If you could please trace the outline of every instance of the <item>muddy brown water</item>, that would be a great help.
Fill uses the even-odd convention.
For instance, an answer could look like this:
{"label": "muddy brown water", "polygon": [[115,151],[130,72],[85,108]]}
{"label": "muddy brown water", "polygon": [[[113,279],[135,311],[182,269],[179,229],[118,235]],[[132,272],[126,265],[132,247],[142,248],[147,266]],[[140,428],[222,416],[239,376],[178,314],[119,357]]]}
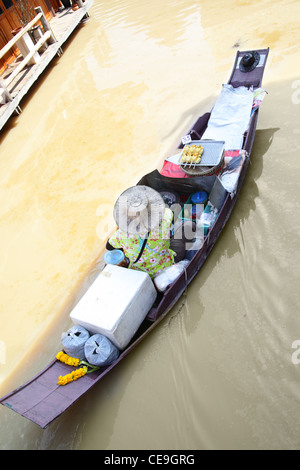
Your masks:
{"label": "muddy brown water", "polygon": [[0,408],[0,449],[299,449],[300,365],[295,341],[300,340],[299,297],[299,137],[300,99],[298,1],[254,1],[196,2],[188,0],[162,2],[156,1],[95,1],[88,22],[81,26],[68,43],[62,56],[55,61],[24,103],[22,115],[10,121],[1,134],[0,183],[1,302],[0,365],[1,395],[23,383],[48,363],[60,347],[60,335],[69,325],[68,314],[95,272],[104,242],[114,227],[112,216],[113,203],[123,189],[136,183],[142,175],[161,165],[198,115],[210,109],[223,83],[228,80],[237,50],[271,47],[263,84],[268,93],[261,108],[250,168],[239,200],[229,222],[202,270],[164,321],[113,371],[61,417],[44,430],[4,407]]}

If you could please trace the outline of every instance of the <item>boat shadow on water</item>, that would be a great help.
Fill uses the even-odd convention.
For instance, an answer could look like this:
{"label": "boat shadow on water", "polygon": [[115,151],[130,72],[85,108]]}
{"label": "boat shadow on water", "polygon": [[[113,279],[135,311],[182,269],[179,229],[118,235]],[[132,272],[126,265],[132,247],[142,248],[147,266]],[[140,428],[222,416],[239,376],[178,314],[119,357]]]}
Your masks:
{"label": "boat shadow on water", "polygon": [[226,225],[223,229],[208,260],[202,270],[201,276],[212,262],[212,269],[220,260],[225,254],[227,258],[232,258],[236,253],[240,252],[240,242],[236,234],[241,230],[242,224],[249,218],[250,214],[256,210],[256,200],[259,196],[259,190],[257,182],[262,175],[264,164],[264,160],[268,151],[272,144],[275,133],[279,131],[279,128],[272,128],[268,129],[261,129],[256,131],[256,135],[252,151],[252,157],[243,186],[240,191],[241,196],[237,201],[230,220],[231,223]]}
{"label": "boat shadow on water", "polygon": [[247,195],[245,199],[239,198],[236,204],[235,213],[239,206],[243,205],[243,211],[238,213],[238,217],[233,220],[232,227],[235,227],[235,224],[244,221],[248,218],[251,211],[255,209],[255,200],[259,195],[259,191],[256,182],[262,175],[264,164],[264,158],[272,144],[275,133],[279,131],[279,128],[272,128],[268,129],[261,129],[256,131],[255,139],[252,151],[252,157],[247,172],[247,177],[241,190],[241,195],[246,194]]}

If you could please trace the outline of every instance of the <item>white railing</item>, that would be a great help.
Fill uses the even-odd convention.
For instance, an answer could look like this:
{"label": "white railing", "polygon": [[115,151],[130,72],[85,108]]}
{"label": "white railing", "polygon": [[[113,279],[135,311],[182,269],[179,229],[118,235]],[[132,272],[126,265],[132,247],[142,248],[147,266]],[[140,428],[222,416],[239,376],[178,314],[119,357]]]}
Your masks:
{"label": "white railing", "polygon": [[[38,63],[40,56],[38,53],[39,49],[46,43],[51,44],[55,43],[56,41],[49,24],[43,12],[41,7],[36,7],[35,10],[37,14],[33,20],[24,27],[0,50],[0,60],[15,44],[20,49],[23,59],[11,74],[4,80],[0,78],[0,88],[2,88],[1,93],[5,101],[12,101],[12,97],[8,90],[8,86],[25,67],[29,62],[33,63]],[[44,32],[41,33],[41,36],[37,43],[34,43],[28,33],[39,21],[42,25]]]}

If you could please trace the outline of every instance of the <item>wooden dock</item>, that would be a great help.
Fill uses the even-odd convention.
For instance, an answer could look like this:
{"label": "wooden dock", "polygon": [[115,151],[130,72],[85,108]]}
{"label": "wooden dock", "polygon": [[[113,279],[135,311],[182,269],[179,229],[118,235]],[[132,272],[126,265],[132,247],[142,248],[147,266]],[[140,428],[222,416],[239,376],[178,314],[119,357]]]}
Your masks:
{"label": "wooden dock", "polygon": [[[40,55],[40,60],[33,65],[27,65],[11,82],[7,88],[12,99],[4,104],[0,104],[0,131],[13,114],[20,114],[21,110],[20,103],[22,99],[28,92],[55,56],[63,54],[63,44],[67,41],[78,25],[88,17],[88,12],[93,3],[93,0],[86,0],[81,8],[75,11],[70,8],[61,9],[49,22],[51,30],[56,41],[45,48],[38,51]],[[24,57],[20,56],[13,63],[9,65],[5,71],[1,76],[1,81],[4,82],[16,69]]]}

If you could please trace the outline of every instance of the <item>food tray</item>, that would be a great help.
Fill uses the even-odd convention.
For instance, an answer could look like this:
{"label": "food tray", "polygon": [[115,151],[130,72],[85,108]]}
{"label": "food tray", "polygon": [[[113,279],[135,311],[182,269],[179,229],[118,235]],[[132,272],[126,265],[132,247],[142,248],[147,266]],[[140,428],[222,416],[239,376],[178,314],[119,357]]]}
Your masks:
{"label": "food tray", "polygon": [[[179,161],[182,169],[188,168],[190,169],[194,168],[209,167],[214,167],[219,165],[221,161],[224,151],[225,141],[205,140],[196,140],[189,143],[184,146],[195,145],[200,145],[204,148],[200,163],[183,163]],[[180,156],[181,161],[181,157],[183,149]]]}

